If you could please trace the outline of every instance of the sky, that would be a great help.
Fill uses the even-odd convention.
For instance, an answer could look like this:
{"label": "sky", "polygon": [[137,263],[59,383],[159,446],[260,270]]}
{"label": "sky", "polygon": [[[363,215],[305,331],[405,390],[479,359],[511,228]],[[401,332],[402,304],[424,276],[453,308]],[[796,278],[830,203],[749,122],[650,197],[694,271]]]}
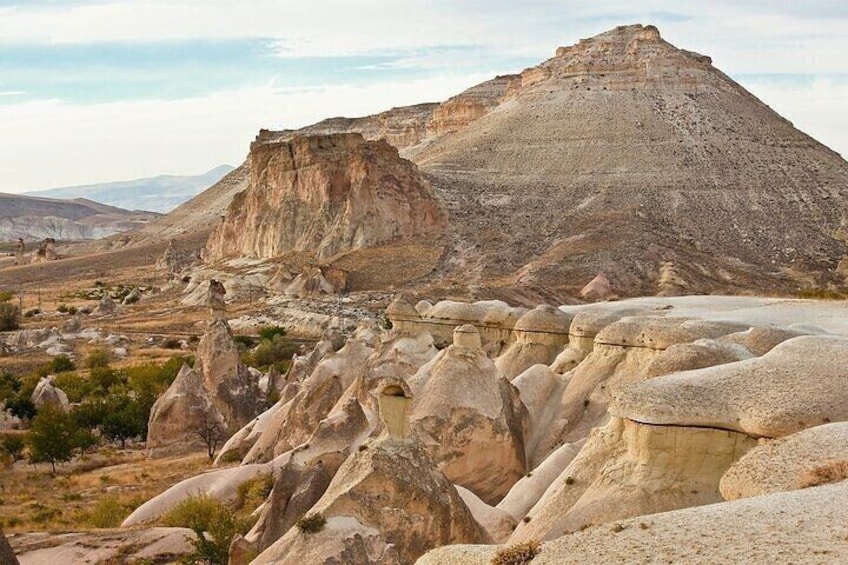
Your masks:
{"label": "sky", "polygon": [[846,0],[718,0],[702,1],[448,0],[0,0],[0,192],[16,192],[168,174],[197,174],[223,163],[239,165],[258,129],[298,128],[327,117],[364,115],[407,104],[442,100],[498,74],[517,72],[551,57],[557,48],[626,23],[656,24],[664,38],[679,47],[710,55],[717,66],[802,130],[848,157],[848,8]]}

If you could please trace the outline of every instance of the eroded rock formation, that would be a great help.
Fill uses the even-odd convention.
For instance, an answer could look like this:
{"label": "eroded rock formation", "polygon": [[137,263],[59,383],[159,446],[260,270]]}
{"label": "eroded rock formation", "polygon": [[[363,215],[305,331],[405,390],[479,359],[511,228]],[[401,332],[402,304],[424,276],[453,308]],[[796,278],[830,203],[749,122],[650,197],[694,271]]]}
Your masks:
{"label": "eroded rock formation", "polygon": [[412,163],[399,157],[396,149],[384,141],[366,141],[360,134],[337,134],[322,136],[296,136],[288,140],[254,142],[249,157],[251,175],[249,188],[235,196],[225,217],[210,238],[207,246],[209,259],[238,255],[267,258],[279,256],[289,252],[307,252],[322,260],[341,252],[371,247],[406,238],[439,236],[445,226],[445,216],[431,188]]}

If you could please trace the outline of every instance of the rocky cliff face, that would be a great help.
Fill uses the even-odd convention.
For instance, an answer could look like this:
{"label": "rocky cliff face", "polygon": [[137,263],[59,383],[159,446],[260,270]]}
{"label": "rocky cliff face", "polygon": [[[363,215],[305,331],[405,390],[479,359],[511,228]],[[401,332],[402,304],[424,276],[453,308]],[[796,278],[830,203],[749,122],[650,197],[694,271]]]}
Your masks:
{"label": "rocky cliff face", "polygon": [[420,175],[414,164],[399,157],[396,149],[384,141],[366,141],[360,134],[338,134],[326,136],[296,137],[281,141],[257,141],[252,145],[249,158],[250,186],[234,198],[223,221],[212,234],[207,247],[209,258],[242,255],[264,258],[276,257],[288,252],[307,252],[322,260],[344,251],[367,248],[406,238],[437,236],[445,227],[445,218],[430,186]]}

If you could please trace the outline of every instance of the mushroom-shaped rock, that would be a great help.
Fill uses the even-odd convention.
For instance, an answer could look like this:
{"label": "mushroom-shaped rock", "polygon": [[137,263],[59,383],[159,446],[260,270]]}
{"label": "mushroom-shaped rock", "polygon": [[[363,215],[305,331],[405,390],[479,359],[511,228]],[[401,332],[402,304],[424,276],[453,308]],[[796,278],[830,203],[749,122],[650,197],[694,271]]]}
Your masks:
{"label": "mushroom-shaped rock", "polygon": [[399,295],[386,307],[386,315],[394,328],[400,332],[413,335],[421,331],[421,317],[412,304],[403,295]]}
{"label": "mushroom-shaped rock", "polygon": [[62,409],[67,411],[69,406],[69,401],[66,393],[54,385],[54,375],[47,375],[39,380],[30,398],[33,404],[38,408],[48,404]]}
{"label": "mushroom-shaped rock", "polygon": [[540,305],[522,316],[515,324],[514,329],[516,339],[496,361],[497,366],[501,372],[507,379],[511,380],[531,366],[537,364],[547,365],[554,361],[557,355],[568,341],[568,334],[572,316],[560,310],[549,305]]}
{"label": "mushroom-shaped rock", "polygon": [[[410,419],[411,435],[421,440],[448,478],[453,482],[469,489],[489,504],[495,504],[525,472],[525,459],[523,435],[527,425],[527,414],[515,388],[499,374],[492,360],[488,358],[480,347],[479,336],[473,326],[467,325],[456,329],[456,343],[442,351],[408,380],[414,399]],[[499,473],[490,473],[493,468],[499,469]]]}
{"label": "mushroom-shaped rock", "polygon": [[593,524],[607,523],[629,517],[718,502],[722,500],[719,490],[719,481],[730,465],[757,443],[744,434],[722,430],[668,426],[651,426],[613,417],[606,426],[593,430],[580,452],[550,487],[518,526],[510,541],[549,540]]}
{"label": "mushroom-shaped rock", "polygon": [[740,431],[754,437],[781,437],[824,422],[848,420],[848,338],[831,336],[803,336],[783,342],[762,357],[701,369],[668,375],[645,381],[615,393],[610,409],[613,414],[652,424],[709,427]]}
{"label": "mushroom-shaped rock", "polygon": [[256,565],[270,564],[335,563],[381,564],[412,563],[429,549],[440,545],[462,543],[490,543],[491,539],[475,520],[454,487],[436,467],[426,450],[417,442],[386,439],[368,444],[367,448],[356,452],[343,463],[324,494],[307,515],[321,516],[326,523],[309,531],[294,527],[251,562]]}
{"label": "mushroom-shaped rock", "polygon": [[803,335],[802,332],[780,328],[772,327],[753,327],[745,331],[731,334],[722,337],[720,341],[736,344],[743,346],[755,356],[761,356],[768,352],[779,344],[789,339]]}
{"label": "mushroom-shaped rock", "polygon": [[705,339],[690,343],[675,344],[664,350],[661,354],[650,361],[645,371],[646,377],[651,378],[665,374],[714,366],[738,361],[752,357],[751,353],[743,346],[711,339]]}
{"label": "mushroom-shaped rock", "polygon": [[604,275],[600,273],[582,288],[579,294],[582,299],[587,300],[608,300],[616,297],[609,279]]}
{"label": "mushroom-shaped rock", "polygon": [[728,469],[721,481],[720,488],[725,499],[730,500],[798,489],[848,479],[848,423],[840,422],[813,427],[774,441],[770,441],[754,448]]}

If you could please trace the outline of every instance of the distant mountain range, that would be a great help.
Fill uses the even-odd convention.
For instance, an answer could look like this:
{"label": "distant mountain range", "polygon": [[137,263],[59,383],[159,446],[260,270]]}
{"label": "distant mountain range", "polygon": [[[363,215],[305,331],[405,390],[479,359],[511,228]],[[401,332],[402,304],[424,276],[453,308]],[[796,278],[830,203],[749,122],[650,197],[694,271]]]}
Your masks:
{"label": "distant mountain range", "polygon": [[29,196],[64,199],[84,198],[128,210],[137,210],[166,213],[219,181],[224,176],[235,168],[228,165],[220,165],[202,174],[191,176],[163,175],[142,179],[48,189],[24,193]]}
{"label": "distant mountain range", "polygon": [[28,242],[50,237],[60,240],[96,239],[117,233],[141,227],[160,215],[143,211],[129,211],[85,199],[64,200],[0,193],[0,240],[11,241],[21,237]]}

